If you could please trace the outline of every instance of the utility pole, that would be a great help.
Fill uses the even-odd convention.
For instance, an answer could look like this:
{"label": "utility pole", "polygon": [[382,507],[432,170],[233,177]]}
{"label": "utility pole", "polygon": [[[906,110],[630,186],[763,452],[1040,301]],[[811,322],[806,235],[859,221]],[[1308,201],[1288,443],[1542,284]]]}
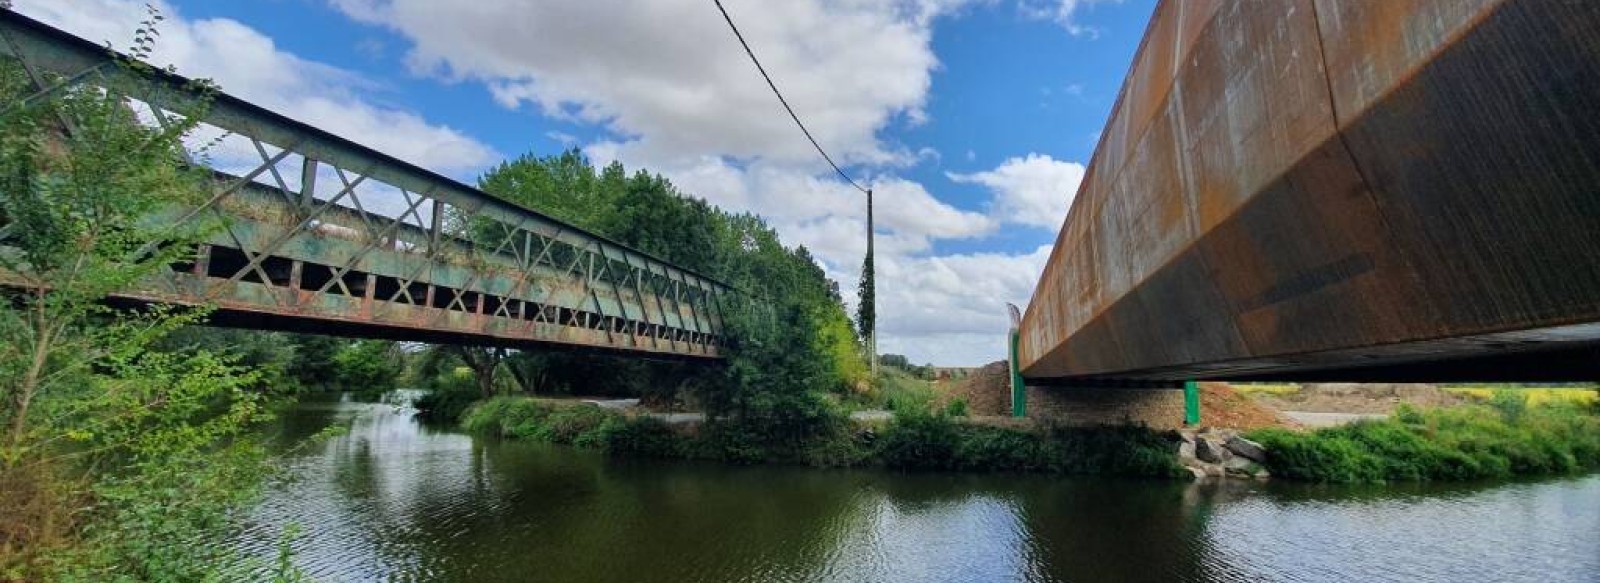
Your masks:
{"label": "utility pole", "polygon": [[872,290],[868,297],[860,298],[861,301],[872,303],[865,312],[872,315],[865,323],[869,328],[863,331],[866,335],[870,366],[870,372],[875,383],[878,372],[878,351],[876,345],[876,303],[874,243],[875,233],[873,215],[873,198],[872,191],[869,187],[866,191],[867,203],[867,246],[865,262],[864,276],[870,278],[865,289]]}

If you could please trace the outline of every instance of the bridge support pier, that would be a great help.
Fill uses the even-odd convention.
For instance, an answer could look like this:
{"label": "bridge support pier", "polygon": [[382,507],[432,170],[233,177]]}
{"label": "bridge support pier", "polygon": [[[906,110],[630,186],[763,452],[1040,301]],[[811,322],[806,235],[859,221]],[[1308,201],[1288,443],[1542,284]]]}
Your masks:
{"label": "bridge support pier", "polygon": [[1164,387],[1117,388],[1090,386],[1026,386],[1027,417],[1068,426],[1126,425],[1143,425],[1158,429],[1178,429],[1198,422],[1198,398],[1191,399],[1185,387],[1171,385]]}
{"label": "bridge support pier", "polygon": [[1184,397],[1185,401],[1184,420],[1184,426],[1198,426],[1201,420],[1200,401],[1200,396],[1198,382],[1192,380],[1184,382]]}

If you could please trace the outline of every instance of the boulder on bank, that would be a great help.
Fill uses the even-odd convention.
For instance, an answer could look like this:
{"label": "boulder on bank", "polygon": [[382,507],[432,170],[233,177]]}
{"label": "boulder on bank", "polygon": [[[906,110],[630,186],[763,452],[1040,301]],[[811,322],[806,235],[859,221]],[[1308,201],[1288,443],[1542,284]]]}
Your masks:
{"label": "boulder on bank", "polygon": [[1267,459],[1267,455],[1266,451],[1262,445],[1238,435],[1228,438],[1224,443],[1225,447],[1235,455],[1251,460],[1258,463],[1265,463]]}
{"label": "boulder on bank", "polygon": [[1229,429],[1205,428],[1198,430],[1182,430],[1175,432],[1178,463],[1198,478],[1218,478],[1227,477],[1265,479],[1270,477],[1263,464],[1268,454],[1264,447],[1241,436],[1237,430]]}
{"label": "boulder on bank", "polygon": [[1195,441],[1195,457],[1202,461],[1210,463],[1223,463],[1232,457],[1232,453],[1224,446],[1222,441],[1213,437],[1205,437]]}

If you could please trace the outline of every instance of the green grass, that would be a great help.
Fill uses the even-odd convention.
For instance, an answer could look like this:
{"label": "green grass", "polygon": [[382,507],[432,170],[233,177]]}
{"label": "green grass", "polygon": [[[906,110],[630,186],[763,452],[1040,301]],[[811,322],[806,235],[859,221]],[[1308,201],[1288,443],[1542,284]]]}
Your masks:
{"label": "green grass", "polygon": [[944,415],[911,415],[901,417],[889,426],[877,445],[877,461],[887,467],[903,469],[981,471],[1008,471],[1158,477],[1188,476],[1176,463],[1173,442],[1159,432],[1141,427],[1053,428],[1040,432],[959,423]]}
{"label": "green grass", "polygon": [[590,405],[558,405],[524,397],[499,397],[474,404],[462,417],[461,426],[467,431],[506,438],[534,440],[602,450],[610,453],[669,458],[711,459],[735,463],[786,463],[828,467],[880,466],[899,469],[981,471],[1011,471],[1168,477],[1179,476],[1171,441],[1159,432],[1139,427],[1070,429],[1060,428],[1039,432],[966,424],[949,415],[928,413],[925,408],[901,414],[876,434],[857,426],[812,433],[797,443],[772,439],[775,429],[765,422],[721,421],[707,424],[694,433],[680,432],[656,419],[630,416]]}
{"label": "green grass", "polygon": [[1571,473],[1600,466],[1600,419],[1589,410],[1570,404],[1528,405],[1520,401],[1497,400],[1491,405],[1475,405],[1423,410],[1402,405],[1393,417],[1304,433],[1280,429],[1262,429],[1248,435],[1265,445],[1270,453],[1268,467],[1275,477],[1306,481],[1338,483],[1376,483],[1400,481],[1444,481]]}

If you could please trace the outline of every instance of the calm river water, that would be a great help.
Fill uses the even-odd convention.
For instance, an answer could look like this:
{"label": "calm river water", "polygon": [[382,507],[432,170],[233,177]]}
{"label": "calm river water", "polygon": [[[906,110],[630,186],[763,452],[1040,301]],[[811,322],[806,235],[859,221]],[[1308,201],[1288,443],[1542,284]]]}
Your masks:
{"label": "calm river water", "polygon": [[244,518],[228,544],[269,562],[287,525],[298,524],[302,534],[292,542],[298,564],[320,581],[612,581],[669,582],[908,581],[1600,581],[1600,476],[1451,487],[1331,488],[1279,483],[1218,485],[1017,475],[909,474],[613,459],[569,448],[478,439],[418,426],[408,410],[386,404],[304,403],[280,421],[284,440],[293,442],[332,424],[348,424],[348,434],[284,458],[296,480],[272,491]]}

